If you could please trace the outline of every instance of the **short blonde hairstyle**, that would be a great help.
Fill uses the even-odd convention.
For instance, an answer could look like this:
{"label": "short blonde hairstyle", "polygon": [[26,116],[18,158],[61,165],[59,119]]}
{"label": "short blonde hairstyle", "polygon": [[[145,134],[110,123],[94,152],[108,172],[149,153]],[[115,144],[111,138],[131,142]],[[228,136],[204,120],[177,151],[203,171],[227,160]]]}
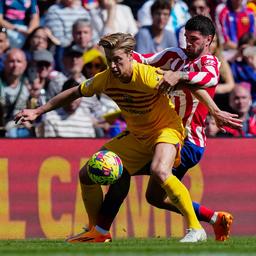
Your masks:
{"label": "short blonde hairstyle", "polygon": [[131,34],[125,33],[114,33],[105,36],[101,38],[98,44],[104,48],[105,49],[111,49],[109,50],[118,49],[122,49],[127,53],[128,53],[134,50],[136,43],[135,39]]}

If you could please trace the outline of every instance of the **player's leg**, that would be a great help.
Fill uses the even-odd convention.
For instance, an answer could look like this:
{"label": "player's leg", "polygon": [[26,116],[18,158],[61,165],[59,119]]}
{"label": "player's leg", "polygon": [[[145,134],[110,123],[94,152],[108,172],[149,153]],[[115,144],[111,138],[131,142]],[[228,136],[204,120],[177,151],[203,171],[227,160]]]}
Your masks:
{"label": "player's leg", "polygon": [[[103,204],[98,205],[94,205],[94,202],[92,201],[88,204],[88,208],[92,206],[96,209],[92,213],[93,218],[90,222],[93,226],[88,232],[84,232],[73,237],[68,238],[66,241],[71,242],[105,242],[111,240],[111,236],[109,232],[109,229],[119,209],[129,190],[130,182],[130,175],[125,169],[120,179],[114,184],[110,186],[108,191],[105,196]],[[106,149],[115,152],[122,160],[124,167],[127,166],[131,169],[138,170],[137,166],[143,164],[143,161],[148,162],[151,158],[152,154],[151,153],[147,156],[144,152],[147,151],[143,148],[135,152],[134,153],[134,148],[139,149],[140,147],[139,141],[126,131],[110,141],[105,145]],[[87,190],[88,184],[87,178],[89,178],[86,172],[80,173],[81,183],[86,182],[85,187]],[[91,209],[88,210],[88,216]],[[98,209],[101,207],[101,210]],[[94,214],[97,212],[97,215]],[[98,220],[96,220],[98,216]]]}
{"label": "player's leg", "polygon": [[[227,240],[230,234],[230,229],[232,222],[233,218],[231,214],[226,212],[217,212],[202,205],[193,201],[193,207],[195,211],[197,217],[199,221],[204,221],[209,223],[213,225],[216,240],[223,241]],[[181,155],[181,164],[177,167],[173,169],[173,174],[181,180],[187,171],[194,166],[199,162],[204,152],[204,148],[198,146],[192,143],[187,140],[186,139],[183,148],[182,146]],[[167,196],[165,192],[161,187],[154,179],[150,179],[149,182],[146,193],[146,198],[149,203],[154,206],[160,208],[180,213],[179,211],[171,202]]]}
{"label": "player's leg", "polygon": [[80,170],[79,175],[80,184],[81,188],[82,198],[88,217],[89,224],[89,228],[90,228],[96,225],[97,217],[101,206],[103,201],[103,193],[102,189],[100,185],[93,182],[89,177],[87,171],[87,164],[85,164],[85,166]]}
{"label": "player's leg", "polygon": [[175,145],[167,143],[158,143],[155,147],[154,155],[151,166],[151,171],[152,175],[161,186],[165,190],[173,205],[176,206],[185,218],[187,224],[190,231],[180,242],[196,242],[206,240],[206,235],[196,216],[193,208],[191,199],[188,191],[184,185],[173,175],[168,171],[171,170],[175,161],[177,154],[177,148]]}
{"label": "player's leg", "polygon": [[[71,243],[82,242],[111,242],[112,238],[109,231],[112,223],[119,210],[119,209],[128,193],[130,185],[130,176],[128,172],[124,170],[122,175],[119,180],[115,183],[109,186],[108,192],[106,194],[96,217],[97,221],[95,219],[94,225],[90,229],[79,234],[68,238],[66,241]],[[94,207],[94,202],[90,202],[87,206]],[[89,218],[90,209],[86,208]],[[95,212],[92,213],[95,214]]]}
{"label": "player's leg", "polygon": [[97,221],[96,229],[103,231],[105,233],[110,230],[110,228],[121,206],[129,191],[130,185],[130,181],[131,177],[129,173],[125,170],[124,171],[120,179],[115,183],[110,186],[108,191],[105,196],[104,200],[100,209]]}

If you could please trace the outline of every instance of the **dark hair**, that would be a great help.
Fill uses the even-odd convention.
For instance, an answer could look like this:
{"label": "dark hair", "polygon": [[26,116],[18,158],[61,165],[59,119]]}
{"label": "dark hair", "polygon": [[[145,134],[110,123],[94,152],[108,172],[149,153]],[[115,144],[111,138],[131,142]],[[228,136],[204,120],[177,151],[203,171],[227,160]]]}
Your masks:
{"label": "dark hair", "polygon": [[151,14],[152,16],[154,12],[158,10],[160,10],[167,9],[171,11],[172,6],[171,5],[169,0],[158,0],[154,1],[154,2],[151,7]]}
{"label": "dark hair", "polygon": [[206,36],[210,35],[214,36],[215,34],[215,27],[211,19],[205,16],[201,15],[197,15],[188,20],[185,26],[185,30],[192,31],[199,31],[202,35]]}
{"label": "dark hair", "polygon": [[[38,26],[40,27],[35,28],[27,37],[24,44],[23,49],[24,50],[29,50],[30,48],[30,42],[31,40],[34,36],[38,30],[44,30],[44,27],[42,26]],[[49,38],[48,36],[47,44],[48,42],[48,46],[47,49],[49,50],[53,44]]]}

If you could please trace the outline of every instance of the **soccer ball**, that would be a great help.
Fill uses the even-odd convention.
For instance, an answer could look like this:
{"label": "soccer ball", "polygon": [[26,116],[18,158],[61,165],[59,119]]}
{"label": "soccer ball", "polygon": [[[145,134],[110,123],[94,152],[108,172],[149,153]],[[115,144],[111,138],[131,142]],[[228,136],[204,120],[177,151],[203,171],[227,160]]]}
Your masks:
{"label": "soccer ball", "polygon": [[114,152],[106,150],[102,150],[92,155],[87,164],[87,166],[88,174],[91,180],[98,184],[103,185],[109,185],[114,183],[121,177],[123,170],[123,165],[121,159]]}

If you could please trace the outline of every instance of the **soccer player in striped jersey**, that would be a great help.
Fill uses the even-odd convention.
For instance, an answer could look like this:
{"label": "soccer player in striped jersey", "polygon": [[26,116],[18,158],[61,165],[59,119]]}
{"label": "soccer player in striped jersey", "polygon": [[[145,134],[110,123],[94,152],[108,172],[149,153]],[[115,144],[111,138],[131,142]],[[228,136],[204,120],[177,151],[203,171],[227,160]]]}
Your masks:
{"label": "soccer player in striped jersey", "polygon": [[[54,109],[70,102],[82,96],[89,97],[97,93],[104,93],[110,97],[118,104],[127,123],[128,130],[105,144],[104,148],[114,152],[121,158],[126,172],[133,175],[144,166],[151,161],[150,170],[151,175],[155,178],[161,187],[165,190],[173,205],[175,205],[183,215],[190,231],[180,242],[197,242],[206,240],[206,234],[195,214],[190,196],[187,189],[169,170],[174,166],[178,166],[180,162],[180,149],[183,143],[184,135],[184,129],[181,118],[177,114],[168,97],[158,92],[157,87],[162,76],[156,72],[157,69],[151,66],[138,63],[133,61],[132,54],[136,43],[134,38],[129,34],[117,33],[103,37],[98,44],[104,48],[109,68],[90,79],[85,81],[80,85],[67,90],[50,99],[46,104],[35,109],[24,109],[17,114],[15,120],[22,123],[34,121],[39,116]],[[98,206],[101,206],[102,200],[102,191],[100,185],[95,183],[88,177],[86,164],[80,171],[80,181],[83,200],[89,217],[93,217],[98,214]],[[70,238],[66,241],[72,242],[95,241],[99,232],[95,226],[91,230]],[[109,238],[105,240],[111,240],[110,233]]]}
{"label": "soccer player in striped jersey", "polygon": [[[206,145],[205,122],[208,112],[207,107],[192,94],[187,86],[194,86],[205,89],[212,98],[218,83],[219,73],[219,60],[209,52],[209,45],[202,44],[202,40],[203,36],[207,35],[207,31],[203,30],[205,24],[210,23],[209,19],[203,16],[199,15],[188,21],[185,27],[185,33],[187,45],[186,49],[176,48],[169,48],[152,56],[148,55],[143,56],[134,52],[134,57],[137,61],[149,64],[163,69],[164,77],[162,81],[165,87],[167,83],[167,88],[173,88],[171,86],[182,86],[182,84],[186,84],[183,90],[175,90],[171,89],[170,97],[175,105],[175,108],[182,120],[187,133],[181,153],[181,165],[177,168],[173,168],[173,174],[181,180],[187,171],[198,163],[202,157]],[[223,241],[228,239],[233,218],[231,214],[226,212],[216,212],[197,203],[193,202],[193,205],[199,220],[208,222],[213,225],[216,240]],[[151,180],[146,195],[149,202],[154,206],[174,211],[173,207],[164,200],[166,197],[164,192]],[[216,112],[210,109],[211,115],[216,116]]]}

